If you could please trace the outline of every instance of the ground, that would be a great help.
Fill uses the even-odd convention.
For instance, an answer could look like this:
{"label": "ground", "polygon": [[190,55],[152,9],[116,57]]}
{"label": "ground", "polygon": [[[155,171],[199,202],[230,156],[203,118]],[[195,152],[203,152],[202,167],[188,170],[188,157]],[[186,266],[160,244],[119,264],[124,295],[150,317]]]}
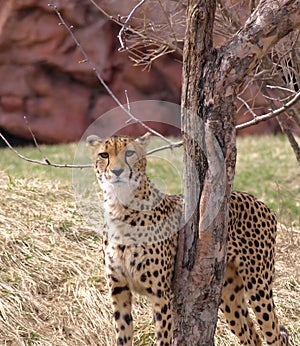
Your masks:
{"label": "ground", "polygon": [[[74,193],[68,179],[64,180],[63,176],[70,173],[54,173],[44,168],[39,171],[20,173],[20,168],[16,171],[19,161],[9,161],[7,152],[0,152],[0,159],[0,269],[0,344],[12,346],[76,346],[94,345],[105,346],[112,345],[114,338],[113,324],[111,318],[110,302],[104,276],[102,241],[98,234],[90,229],[79,213],[75,204]],[[291,332],[291,346],[300,346],[300,306],[299,302],[300,286],[300,260],[299,256],[300,232],[297,218],[291,214],[284,219],[282,215],[286,205],[281,204],[275,211],[280,215],[280,220],[294,227],[280,227],[277,240],[276,269],[274,293],[279,320]],[[152,315],[145,299],[136,298],[134,319],[138,322],[135,331],[135,345],[151,345],[153,341]],[[258,167],[257,153],[245,149],[239,151],[248,154],[248,165],[255,168],[253,174],[262,178],[258,189],[265,192],[251,191],[245,177],[240,177],[238,182],[269,204],[267,199],[274,199],[274,204],[280,197],[267,195],[269,180],[263,178],[263,169]],[[225,322],[221,317],[218,327],[216,339],[216,346],[238,345],[236,339],[229,331]],[[290,175],[280,184],[282,190],[287,191],[288,181],[295,187],[298,181],[295,176]],[[272,162],[264,166],[268,174],[273,174],[273,183],[275,186],[275,169],[270,168],[274,159],[270,158]],[[277,166],[289,160],[287,154],[277,153],[283,161],[277,161]],[[273,150],[278,151],[279,145],[272,142]],[[240,161],[239,172],[243,168]],[[290,174],[295,172],[289,167]],[[264,179],[266,186],[262,187]],[[278,168],[278,172],[285,171]]]}

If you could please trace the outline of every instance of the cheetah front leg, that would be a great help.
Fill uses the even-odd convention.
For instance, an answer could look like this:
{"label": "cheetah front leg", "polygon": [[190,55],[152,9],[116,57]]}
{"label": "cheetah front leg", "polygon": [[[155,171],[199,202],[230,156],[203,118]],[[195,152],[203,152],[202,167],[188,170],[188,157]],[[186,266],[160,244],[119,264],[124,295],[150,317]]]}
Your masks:
{"label": "cheetah front leg", "polygon": [[151,298],[152,302],[153,311],[155,328],[156,344],[158,346],[170,346],[172,338],[172,323],[171,304],[171,300],[162,293],[162,296],[158,297],[158,296]]}
{"label": "cheetah front leg", "polygon": [[113,315],[115,323],[116,339],[116,346],[132,346],[133,334],[133,325],[131,311],[132,295],[128,286],[126,285],[121,285],[115,282],[110,286],[111,300],[112,298]]}

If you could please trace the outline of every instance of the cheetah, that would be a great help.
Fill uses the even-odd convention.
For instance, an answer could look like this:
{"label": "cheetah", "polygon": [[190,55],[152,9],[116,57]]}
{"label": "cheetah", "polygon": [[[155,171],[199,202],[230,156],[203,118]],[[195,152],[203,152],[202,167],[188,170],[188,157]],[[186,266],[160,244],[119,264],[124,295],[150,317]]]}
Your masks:
{"label": "cheetah", "polygon": [[[131,310],[133,292],[147,296],[150,300],[153,310],[156,345],[167,346],[172,345],[172,282],[176,256],[178,233],[181,223],[183,200],[182,195],[169,195],[156,188],[146,173],[146,148],[150,140],[150,132],[136,139],[126,136],[113,136],[105,140],[93,135],[87,138],[86,142],[90,149],[96,177],[103,193],[105,215],[107,226],[105,257],[106,274],[111,298],[116,335],[116,345],[129,346],[133,344],[133,322]],[[253,310],[262,333],[268,345],[279,346],[288,346],[288,334],[284,327],[280,326],[276,317],[272,291],[272,285],[274,269],[274,250],[276,230],[276,218],[272,211],[263,203],[247,193],[233,191],[229,205],[227,264],[220,308],[225,316],[231,331],[238,337],[242,345],[262,345],[262,341],[248,313],[248,301]]]}

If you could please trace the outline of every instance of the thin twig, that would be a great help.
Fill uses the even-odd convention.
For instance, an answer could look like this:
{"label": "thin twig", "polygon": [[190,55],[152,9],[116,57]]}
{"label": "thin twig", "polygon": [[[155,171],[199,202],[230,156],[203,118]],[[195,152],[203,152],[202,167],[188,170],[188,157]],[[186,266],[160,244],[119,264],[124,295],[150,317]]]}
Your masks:
{"label": "thin twig", "polygon": [[[276,118],[281,128],[282,132],[286,135],[295,154],[297,160],[300,165],[300,148],[298,143],[292,131],[291,130],[290,125],[288,122],[288,117],[285,113],[278,115]],[[267,85],[263,84],[262,86],[262,90],[264,94],[267,94],[269,91],[267,87]],[[269,103],[272,109],[276,109],[275,101],[269,100]],[[282,89],[278,91],[282,93]],[[286,90],[284,90],[284,93],[286,93]]]}
{"label": "thin twig", "polygon": [[24,119],[27,126],[27,128],[28,128],[33,140],[36,147],[39,151],[44,160],[47,164],[50,164],[49,160],[47,158],[42,151],[40,147],[32,130],[26,115],[24,115]]}
{"label": "thin twig", "polygon": [[176,34],[172,25],[170,21],[169,17],[166,12],[166,10],[163,6],[162,2],[159,0],[158,2],[161,8],[164,15],[165,19],[167,23],[168,28],[168,32],[170,32],[170,36],[172,36],[176,46],[177,44],[178,46],[178,42],[177,39]]}
{"label": "thin twig", "polygon": [[[128,91],[126,90],[125,89],[125,94],[127,106],[128,111],[131,112],[131,108],[128,95]],[[128,124],[133,121],[132,120],[131,118],[130,118],[124,123]]]}
{"label": "thin twig", "polygon": [[272,89],[277,89],[286,91],[291,93],[292,94],[296,94],[296,91],[289,88],[279,86],[267,85],[266,86],[267,88]]}
{"label": "thin twig", "polygon": [[[43,156],[44,160],[44,161],[29,158],[19,153],[9,142],[4,135],[0,132],[0,137],[5,143],[10,150],[17,156],[21,159],[28,162],[40,165],[59,168],[64,168],[81,169],[90,168],[94,166],[91,164],[82,165],[62,164],[53,163],[47,158],[45,158],[44,154],[40,151]],[[177,148],[183,145],[183,141],[178,142],[174,143],[173,142],[169,145],[168,145],[153,149],[146,153],[146,155],[150,155],[156,152],[168,149],[172,149]]]}
{"label": "thin twig", "polygon": [[131,111],[131,108],[128,95],[128,92],[125,88],[125,92],[124,90],[125,94],[126,100],[128,111],[132,112]]}
{"label": "thin twig", "polygon": [[172,145],[168,145],[157,148],[154,149],[147,152],[147,155],[150,155],[156,152],[168,149],[172,149],[180,147],[183,145],[183,141],[178,141],[180,142],[173,143]]}
{"label": "thin twig", "polygon": [[263,115],[257,116],[253,119],[245,123],[237,125],[236,128],[237,129],[242,129],[256,124],[263,121],[267,120],[280,114],[285,111],[297,102],[300,98],[300,92],[298,92],[291,100],[281,107],[275,110]]}
{"label": "thin twig", "polygon": [[93,166],[91,164],[87,165],[79,165],[63,164],[51,163],[48,159],[44,161],[37,160],[26,157],[18,152],[9,142],[0,131],[0,136],[10,150],[11,150],[20,158],[28,162],[37,164],[45,166],[50,166],[60,168],[89,168]]}
{"label": "thin twig", "polygon": [[283,114],[282,114],[277,117],[277,120],[283,132],[287,137],[294,152],[297,160],[300,165],[300,149],[298,144],[293,134],[287,121],[287,117]]}
{"label": "thin twig", "polygon": [[119,32],[118,36],[117,36],[119,40],[120,44],[119,52],[127,49],[126,45],[127,44],[123,42],[123,38],[122,37],[126,29],[128,23],[137,9],[143,5],[146,0],[141,0],[131,11],[127,17],[127,18],[123,24],[121,29]]}
{"label": "thin twig", "polygon": [[84,58],[84,60],[95,74],[98,79],[107,92],[120,108],[135,122],[142,126],[148,131],[157,136],[167,143],[172,147],[172,142],[158,132],[154,130],[147,125],[141,120],[134,116],[120,101],[112,91],[102,77],[99,71],[96,66],[92,63],[87,54],[74,34],[71,27],[68,26],[61,14],[56,5],[52,4],[47,5],[52,8],[57,15],[59,19],[61,24],[65,27],[74,42],[82,54]]}
{"label": "thin twig", "polygon": [[[144,22],[144,29],[137,29],[131,26],[127,25],[126,29],[131,35],[135,37],[134,42],[129,47],[128,44],[130,37],[127,40],[127,45],[126,50],[130,52],[129,58],[133,60],[137,65],[146,65],[146,67],[150,66],[151,62],[155,60],[154,53],[151,54],[151,60],[148,59],[149,53],[144,57],[145,52],[141,51],[139,55],[139,49],[136,49],[136,46],[142,46],[147,49],[146,47],[157,47],[158,50],[160,47],[164,47],[165,54],[175,52],[179,55],[182,56],[183,53],[182,50],[178,44],[174,44],[171,42],[167,42],[159,36],[151,35],[145,31],[146,24]],[[120,26],[124,25],[120,20],[120,18],[117,19],[110,15],[93,0],[89,0],[98,10],[108,18]],[[137,57],[132,59],[132,55],[134,55]],[[161,32],[161,30],[158,31]]]}
{"label": "thin twig", "polygon": [[100,6],[93,0],[89,0],[101,13],[109,19],[116,23],[116,24],[120,25],[120,22],[108,13]]}
{"label": "thin twig", "polygon": [[256,119],[257,115],[253,110],[252,108],[242,97],[238,96],[237,96],[237,99],[243,103],[244,105],[252,115],[254,119],[255,117]]}
{"label": "thin twig", "polygon": [[[286,101],[291,99],[293,95],[289,95],[286,97],[282,98],[276,97],[277,98],[269,96],[265,94],[263,96],[268,100],[274,102],[282,102],[280,103],[286,102]],[[296,94],[295,92],[294,94]]]}

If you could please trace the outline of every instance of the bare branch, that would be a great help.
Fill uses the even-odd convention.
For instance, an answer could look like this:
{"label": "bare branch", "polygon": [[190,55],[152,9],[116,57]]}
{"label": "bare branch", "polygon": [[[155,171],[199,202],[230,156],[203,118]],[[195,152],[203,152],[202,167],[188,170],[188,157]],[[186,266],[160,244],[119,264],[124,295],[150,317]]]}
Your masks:
{"label": "bare branch", "polygon": [[59,168],[89,168],[93,166],[91,164],[87,165],[80,165],[62,164],[52,163],[47,159],[44,161],[37,160],[26,157],[18,152],[9,142],[4,136],[0,131],[0,136],[10,150],[12,150],[19,158],[28,162],[45,166],[49,166]]}
{"label": "bare branch", "polygon": [[297,102],[300,98],[300,92],[298,92],[291,100],[281,107],[266,114],[258,116],[255,116],[255,118],[245,123],[237,125],[236,128],[237,129],[242,129],[256,124],[262,121],[264,121],[274,117],[277,116],[285,111]]}
{"label": "bare branch", "polygon": [[292,97],[292,95],[289,95],[283,98],[269,96],[265,94],[264,93],[264,97],[268,100],[270,100],[276,102],[280,102],[282,103],[287,101],[291,99]]}
{"label": "bare branch", "polygon": [[[236,85],[240,85],[240,81],[256,66],[261,58],[284,36],[293,30],[295,30],[300,26],[299,5],[299,1],[295,0],[274,2],[270,0],[260,2],[245,24],[226,44],[221,47],[224,54],[223,62],[231,61],[231,63],[223,68],[230,69],[233,63],[238,63],[241,68],[238,73],[235,74],[234,78],[228,78],[228,85],[224,86],[232,89]],[[289,20],[283,20],[287,13],[289,16]],[[235,51],[235,56],[232,58],[232,51]],[[257,35],[258,31],[260,33],[258,39]]]}
{"label": "bare branch", "polygon": [[242,97],[238,96],[237,95],[237,99],[241,101],[243,104],[248,110],[252,115],[254,119],[255,117],[256,119],[257,115],[250,106]]}
{"label": "bare branch", "polygon": [[[61,24],[65,27],[78,48],[82,54],[84,59],[78,63],[87,63],[92,70],[95,74],[102,85],[108,93],[117,104],[129,117],[129,121],[133,121],[141,125],[146,129],[155,135],[163,140],[168,143],[168,145],[158,148],[152,150],[147,153],[147,156],[155,152],[167,149],[172,149],[181,146],[183,142],[174,143],[162,135],[145,124],[139,119],[132,114],[129,101],[127,90],[125,90],[125,94],[127,102],[127,108],[121,103],[103,79],[99,71],[89,58],[89,57],[72,31],[72,26],[68,26],[65,21],[61,14],[56,5],[52,4],[47,5],[53,8],[59,19]],[[49,166],[59,168],[77,168],[81,169],[86,168],[91,168],[92,164],[82,165],[62,164],[52,163],[44,154],[41,149],[31,128],[26,116],[24,116],[25,121],[32,137],[36,147],[39,151],[42,157],[43,157],[43,161],[29,158],[23,155],[16,150],[9,142],[0,131],[0,137],[11,151],[17,156],[21,159],[28,162],[45,166]],[[137,9],[139,7],[146,1],[142,1],[132,10],[123,26],[124,29],[130,18]],[[89,0],[93,3],[95,3],[91,0]]]}
{"label": "bare branch", "polygon": [[286,91],[291,93],[292,94],[296,94],[296,91],[289,88],[279,86],[267,85],[266,86],[267,88],[272,89],[277,89]]}
{"label": "bare branch", "polygon": [[[129,91],[125,90],[125,94],[127,106],[129,112],[131,112],[130,101],[129,102],[128,92]],[[128,123],[132,122],[132,120],[130,117],[126,122],[126,124],[130,124]]]}
{"label": "bare branch", "polygon": [[89,0],[102,14],[111,20],[117,23],[118,24],[120,24],[117,20],[112,17],[114,16],[109,15],[106,11],[93,0]]}
{"label": "bare branch", "polygon": [[128,95],[128,91],[126,90],[125,89],[125,94],[127,106],[128,110],[131,111],[131,109]]}
{"label": "bare branch", "polygon": [[[42,155],[43,155],[44,161],[29,158],[19,153],[9,142],[4,135],[0,132],[0,137],[5,143],[10,150],[17,156],[21,159],[28,162],[40,165],[61,168],[83,169],[93,167],[93,165],[91,164],[82,165],[62,164],[52,163],[49,159],[45,157],[41,150],[39,150]],[[172,149],[177,148],[183,145],[183,141],[175,142],[175,143],[170,141],[170,144],[168,145],[153,149],[147,152],[146,155],[150,155],[156,152],[168,149]],[[38,149],[39,149],[39,147],[37,143],[35,143]]]}
{"label": "bare branch", "polygon": [[173,143],[158,132],[154,130],[147,125],[142,121],[132,114],[120,101],[109,87],[107,83],[105,82],[96,66],[92,62],[89,57],[72,31],[72,27],[68,26],[57,7],[55,4],[49,4],[48,6],[52,8],[57,15],[60,21],[61,25],[63,25],[66,29],[70,35],[70,36],[82,54],[84,58],[84,62],[88,64],[92,71],[93,71],[103,87],[120,108],[135,122],[142,126],[148,131],[157,136],[170,145]]}
{"label": "bare branch", "polygon": [[[294,84],[289,84],[289,81],[296,80],[297,85],[299,85],[299,59],[295,47],[298,47],[300,31],[294,33],[294,35],[290,36],[288,43],[285,41],[278,43],[278,47],[273,47],[271,54],[272,58],[265,56],[252,74],[251,79],[259,86],[259,90],[264,90],[263,95],[270,104],[273,111],[267,114],[261,116],[257,116],[248,102],[240,97],[237,97],[252,115],[254,119],[247,123],[235,126],[237,129],[246,127],[271,118],[278,115],[277,119],[283,132],[287,136],[293,150],[299,163],[300,163],[300,151],[298,143],[296,141],[287,121],[287,116],[281,113],[288,109],[287,105],[295,104],[290,111],[295,122],[300,128],[300,119],[298,109],[296,102],[298,97],[292,97],[297,94]],[[231,11],[227,11],[225,17],[229,18],[229,22],[234,24],[235,29],[241,25],[238,20],[236,15]],[[280,97],[275,97],[267,93],[267,89],[271,89],[276,90]],[[286,105],[276,110],[275,102],[287,102]],[[224,5],[223,0],[218,0],[221,6]],[[249,88],[249,81],[244,88],[244,90]],[[275,85],[268,85],[275,82]]]}
{"label": "bare branch", "polygon": [[172,149],[171,150],[175,148],[181,147],[183,145],[183,141],[178,141],[180,142],[172,143],[171,145],[161,146],[163,147],[156,148],[147,152],[147,155],[150,155],[156,152],[168,149]]}
{"label": "bare branch", "polygon": [[166,21],[168,26],[168,31],[170,32],[170,36],[172,36],[174,41],[177,46],[178,44],[176,34],[168,16],[164,7],[163,6],[162,2],[159,0],[158,2],[161,8]]}
{"label": "bare branch", "polygon": [[300,165],[300,149],[298,144],[293,134],[287,121],[287,117],[283,114],[282,114],[278,116],[277,119],[281,128],[283,132],[287,137],[294,152],[297,160]]}
{"label": "bare branch", "polygon": [[[169,13],[163,5],[161,0],[157,0],[158,4],[157,10],[165,17],[165,23],[158,23],[147,20],[145,16],[140,26],[135,27],[128,25],[129,21],[129,16],[132,20],[134,12],[145,2],[141,0],[133,9],[127,17],[127,19],[124,23],[110,15],[97,4],[94,0],[89,1],[104,15],[122,27],[118,36],[121,46],[120,50],[127,50],[129,57],[133,61],[135,65],[141,65],[150,68],[153,61],[160,57],[160,56],[175,52],[180,56],[182,56],[182,48],[179,43],[183,41],[183,37],[179,40],[175,27],[181,24],[184,25],[185,19],[185,6],[180,2],[172,2],[173,11],[169,19]],[[154,2],[152,0],[153,6],[157,6]],[[141,18],[137,17],[139,22],[141,22]],[[170,5],[170,1],[166,3]],[[125,38],[125,33],[127,34],[126,39]]]}
{"label": "bare branch", "polygon": [[[300,148],[298,144],[292,131],[291,130],[287,115],[283,113],[277,116],[277,120],[281,128],[282,132],[286,135],[295,154],[297,160],[300,165]],[[265,95],[266,94],[268,93],[269,89],[263,82],[262,89]],[[276,106],[274,101],[270,100],[269,101],[270,105],[273,110]],[[286,94],[286,90],[279,90],[281,94]]]}
{"label": "bare branch", "polygon": [[117,36],[119,40],[121,48],[120,46],[119,51],[125,50],[127,49],[126,44],[123,40],[123,36],[125,33],[126,28],[128,23],[132,17],[136,10],[144,4],[145,0],[141,0],[131,11],[127,17],[127,18],[123,24],[121,29],[119,32],[118,36]]}
{"label": "bare branch", "polygon": [[40,147],[32,130],[26,115],[24,117],[25,122],[34,142],[36,147],[39,151],[41,155],[46,163],[50,164],[49,160],[47,158],[43,153]]}
{"label": "bare branch", "polygon": [[[220,12],[216,11],[216,20],[219,25],[221,29],[215,31],[219,34],[225,37],[229,37],[241,27],[241,23],[240,23],[238,15],[234,7],[229,7],[229,6],[227,2],[223,0],[218,0],[217,2],[219,6]],[[225,33],[224,31],[225,28]]]}

